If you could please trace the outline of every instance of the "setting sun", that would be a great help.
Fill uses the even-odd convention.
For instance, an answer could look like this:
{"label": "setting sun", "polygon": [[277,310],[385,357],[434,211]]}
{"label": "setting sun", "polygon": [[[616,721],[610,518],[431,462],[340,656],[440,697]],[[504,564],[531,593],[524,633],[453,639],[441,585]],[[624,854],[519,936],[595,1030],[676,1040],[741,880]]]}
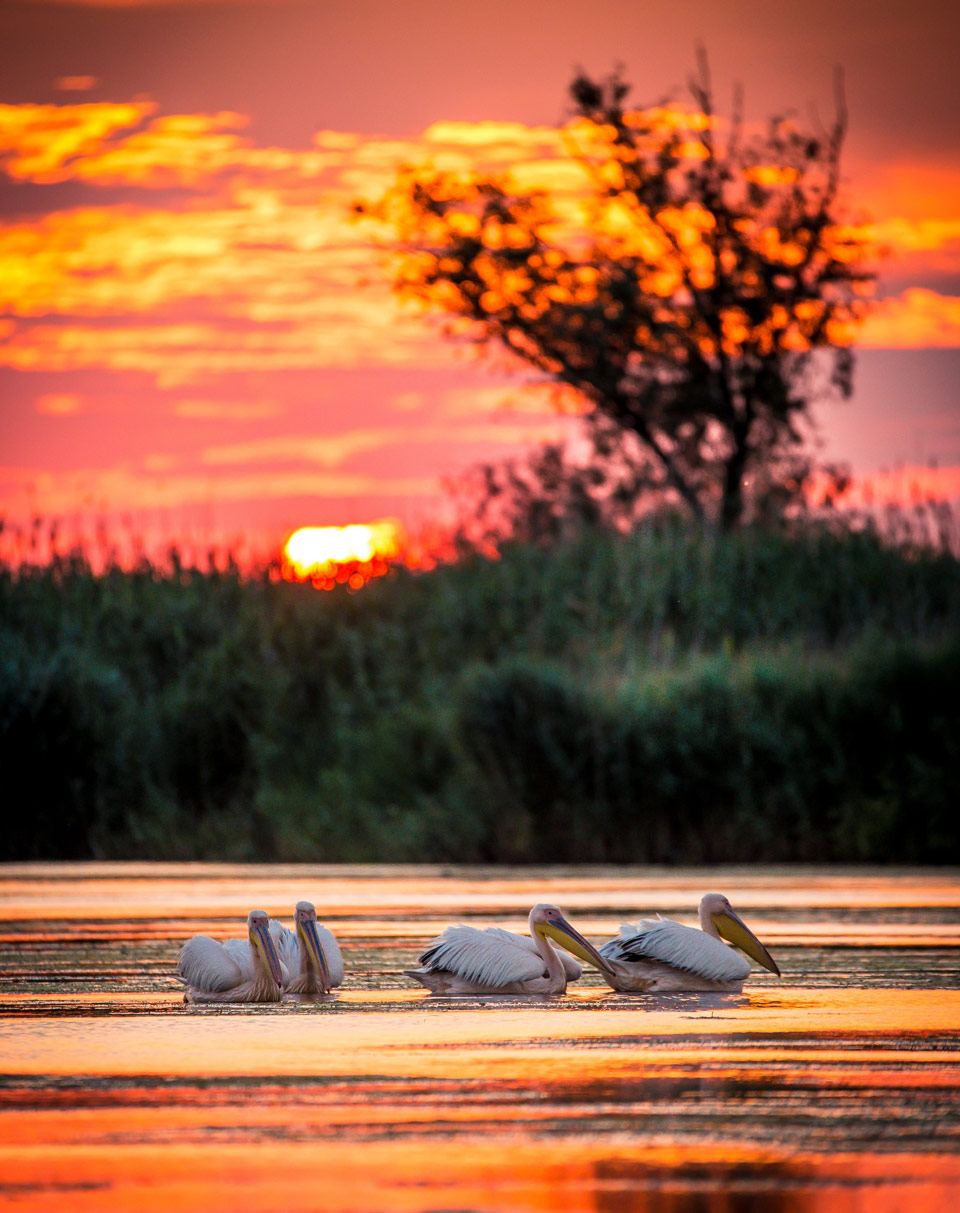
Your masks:
{"label": "setting sun", "polygon": [[284,564],[287,575],[294,579],[313,580],[325,586],[344,580],[356,587],[385,571],[387,563],[398,556],[400,549],[400,533],[398,524],[390,520],[382,520],[374,523],[342,526],[304,527],[292,533],[284,547]]}

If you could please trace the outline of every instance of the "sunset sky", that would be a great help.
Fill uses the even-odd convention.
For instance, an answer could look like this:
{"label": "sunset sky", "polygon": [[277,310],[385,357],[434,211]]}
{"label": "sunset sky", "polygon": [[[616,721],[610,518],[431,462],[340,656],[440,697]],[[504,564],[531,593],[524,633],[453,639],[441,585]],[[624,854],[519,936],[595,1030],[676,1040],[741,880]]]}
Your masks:
{"label": "sunset sky", "polygon": [[751,121],[789,109],[831,117],[833,66],[844,67],[851,122],[844,163],[848,207],[891,251],[882,264],[878,308],[862,330],[854,400],[820,412],[826,455],[846,461],[881,492],[901,493],[934,460],[925,485],[960,498],[960,180],[956,9],[946,2],[709,3],[705,0],[440,3],[388,0],[161,0],[5,0],[0,10],[0,209],[0,515],[16,522],[38,514],[81,530],[102,520],[147,535],[270,549],[295,527],[399,518],[413,530],[446,514],[442,481],[472,463],[561,432],[545,398],[521,389],[519,379],[444,340],[435,325],[396,302],[366,233],[348,218],[351,201],[382,192],[403,162],[518,169],[519,180],[561,180],[567,85],[578,66],[599,75],[621,62],[639,105],[683,94],[698,40],[707,46],[720,105],[727,109],[734,80],[742,82]]}

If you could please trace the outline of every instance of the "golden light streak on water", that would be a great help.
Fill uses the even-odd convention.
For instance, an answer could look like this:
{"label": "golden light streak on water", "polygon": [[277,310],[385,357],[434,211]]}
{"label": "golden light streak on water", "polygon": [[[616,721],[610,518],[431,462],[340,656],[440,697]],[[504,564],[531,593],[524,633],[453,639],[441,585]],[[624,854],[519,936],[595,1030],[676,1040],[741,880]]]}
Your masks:
{"label": "golden light streak on water", "polygon": [[[334,1005],[229,1009],[234,1020],[225,1034],[222,1011],[183,1013],[180,995],[164,1000],[172,1014],[162,1017],[113,1017],[108,1030],[97,1020],[44,1018],[0,1022],[0,1049],[6,1074],[138,1074],[148,1057],[151,1075],[239,1075],[364,1074],[373,1067],[383,1074],[443,1076],[451,1065],[445,1050],[456,1050],[461,1073],[475,1065],[500,1072],[505,1064],[502,1054],[487,1055],[488,1048],[509,1049],[511,1059],[570,1060],[569,1041],[591,1050],[590,1071],[614,1055],[618,1067],[629,1069],[633,1060],[622,1056],[620,1042],[644,1043],[643,1065],[649,1062],[653,1043],[697,1035],[700,1047],[714,1049],[717,1038],[748,1036],[754,1045],[802,1030],[805,1037],[840,1033],[852,1040],[888,1032],[894,1023],[914,1034],[949,1034],[960,1027],[960,990],[791,990],[787,997],[768,993],[738,996],[636,998],[597,988],[560,1001],[522,1002],[489,996],[465,1001],[483,1009],[460,1009],[455,999],[424,1001],[424,995],[402,999],[416,1015],[370,1009],[367,998],[344,991]],[[349,1038],[349,1052],[344,1055],[344,1033]],[[549,1037],[560,1037],[555,1049]]]}

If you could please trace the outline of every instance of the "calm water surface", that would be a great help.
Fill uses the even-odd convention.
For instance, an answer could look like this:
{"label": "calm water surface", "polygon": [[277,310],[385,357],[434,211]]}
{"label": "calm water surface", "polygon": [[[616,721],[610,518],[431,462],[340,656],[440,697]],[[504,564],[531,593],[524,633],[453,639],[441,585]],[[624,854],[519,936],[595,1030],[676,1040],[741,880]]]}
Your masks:
{"label": "calm water surface", "polygon": [[[501,869],[257,867],[196,865],[0,865],[0,1206],[62,1213],[125,1210],[431,1211],[596,1210],[651,1213],[825,1213],[956,1210],[960,1192],[960,874],[794,869]],[[559,999],[437,999],[402,977],[426,942],[454,920],[525,930],[526,913],[535,901],[553,900],[596,942],[616,932],[619,923],[657,910],[692,924],[702,891],[723,890],[780,962],[782,980],[757,969],[741,995],[621,996],[590,973]],[[259,906],[290,923],[295,902],[306,896],[341,940],[348,974],[342,992],[324,1002],[262,1007],[185,1006],[173,970],[177,949],[189,935],[242,936],[246,911]]]}

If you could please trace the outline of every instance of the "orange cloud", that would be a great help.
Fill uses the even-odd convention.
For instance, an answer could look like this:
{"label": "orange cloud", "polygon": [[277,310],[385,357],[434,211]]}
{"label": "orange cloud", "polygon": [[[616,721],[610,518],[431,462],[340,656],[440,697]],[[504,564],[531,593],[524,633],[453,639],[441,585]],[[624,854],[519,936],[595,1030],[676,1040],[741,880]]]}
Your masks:
{"label": "orange cloud", "polygon": [[503,418],[512,415],[543,417],[572,416],[581,415],[589,409],[583,398],[571,390],[562,389],[553,384],[529,382],[483,387],[479,386],[452,389],[443,395],[439,412],[443,417],[454,419],[486,415]]}
{"label": "orange cloud", "polygon": [[[119,139],[120,124],[140,121],[150,107],[6,107],[6,163],[11,174],[45,183],[72,177],[100,184],[204,186],[204,202],[177,208],[119,206],[77,208],[14,224],[0,232],[0,311],[35,323],[18,327],[0,362],[21,369],[142,369],[171,384],[209,373],[232,370],[436,362],[437,354],[425,353],[430,331],[399,313],[377,256],[349,219],[349,205],[360,183],[375,192],[386,185],[410,145],[321,131],[316,148],[301,151],[252,147],[235,130],[243,120],[232,114],[163,117]],[[204,323],[186,323],[184,313],[202,309]],[[110,317],[109,330],[82,321]],[[47,325],[51,316],[70,318],[66,326]],[[238,322],[250,326],[250,333],[237,333]],[[51,145],[49,130],[61,132]]]}
{"label": "orange cloud", "polygon": [[[369,326],[356,333],[347,321],[319,332],[310,327],[235,331],[201,322],[105,327],[72,324],[24,326],[0,346],[0,364],[22,371],[54,371],[103,370],[152,374],[159,386],[173,387],[227,373],[314,370],[324,367],[415,366],[422,367],[450,365],[455,355],[438,343],[426,343],[421,326],[400,322],[391,311],[380,328]],[[392,300],[384,300],[384,313],[392,307]]]}
{"label": "orange cloud", "polygon": [[62,180],[71,175],[69,162],[99,147],[116,132],[138,126],[155,107],[152,102],[94,103],[75,105],[0,105],[0,165],[10,176],[20,180],[49,181]]}
{"label": "orange cloud", "polygon": [[960,274],[960,220],[956,217],[923,219],[895,216],[872,222],[841,229],[882,253],[881,270],[883,276],[922,278],[929,275]]}
{"label": "orange cloud", "polygon": [[909,221],[922,223],[932,220],[951,220],[957,217],[957,201],[960,196],[960,169],[954,164],[931,164],[918,161],[865,166],[857,175],[857,202],[875,218],[885,216],[899,216]]}
{"label": "orange cloud", "polygon": [[208,449],[200,457],[207,466],[227,466],[248,463],[272,464],[279,463],[307,463],[329,468],[338,467],[357,455],[396,447],[408,452],[419,445],[443,444],[452,449],[459,445],[517,445],[555,440],[562,434],[562,421],[556,417],[545,421],[515,423],[492,420],[450,426],[436,423],[390,427],[371,427],[333,434],[289,434]]}
{"label": "orange cloud", "polygon": [[534,153],[541,155],[546,151],[554,155],[564,154],[561,132],[551,127],[530,127],[518,122],[498,121],[441,121],[433,124],[424,131],[421,138],[428,149],[439,147],[462,147],[484,158],[511,163],[528,157]]}
{"label": "orange cloud", "polygon": [[251,442],[218,447],[205,451],[201,458],[204,463],[211,466],[251,463],[287,462],[308,463],[331,468],[339,466],[354,455],[408,441],[411,433],[404,428],[379,429],[371,427],[338,434],[319,436],[314,433],[286,435],[261,439]]}
{"label": "orange cloud", "polygon": [[174,416],[197,420],[236,421],[251,421],[277,416],[283,412],[282,406],[277,402],[264,400],[238,401],[229,401],[194,399],[183,399],[176,402],[173,408]]}
{"label": "orange cloud", "polygon": [[[0,496],[8,516],[29,517],[36,512],[36,501],[42,501],[44,514],[49,517],[75,512],[78,502],[85,502],[99,511],[139,511],[210,505],[212,488],[209,474],[177,473],[171,470],[169,459],[152,460],[152,467],[83,468],[68,472],[54,472],[41,466],[23,468],[0,467]],[[245,473],[221,475],[216,480],[215,497],[217,502],[281,500],[286,498],[315,497],[319,499],[368,498],[373,496],[422,497],[438,494],[438,481],[436,476],[402,476],[324,471],[267,471],[258,468]]]}
{"label": "orange cloud", "polygon": [[861,231],[876,244],[888,247],[893,251],[907,253],[952,251],[954,255],[960,256],[960,218],[934,219],[910,219],[902,217],[896,217],[865,226]]}
{"label": "orange cloud", "polygon": [[253,181],[314,180],[329,167],[337,168],[345,149],[291,149],[255,146],[242,132],[248,124],[247,116],[233,112],[161,115],[146,123],[157,107],[150,101],[131,103],[96,102],[77,105],[0,105],[0,163],[12,177],[46,183],[78,178],[98,185],[125,184],[151,188],[175,185],[191,188],[209,185],[226,173]]}
{"label": "orange cloud", "polygon": [[[72,195],[89,199],[91,188],[124,186],[124,204],[73,207],[8,223],[0,232],[0,365],[23,372],[145,374],[178,397],[163,404],[165,422],[189,428],[192,421],[218,424],[218,443],[185,459],[178,444],[121,465],[54,473],[42,466],[0,469],[0,507],[5,515],[64,514],[75,510],[164,511],[233,503],[236,516],[259,502],[314,498],[321,513],[339,500],[361,505],[370,498],[438,501],[440,475],[479,457],[569,435],[577,421],[557,415],[547,391],[497,385],[426,390],[398,384],[372,427],[352,417],[352,429],[322,437],[294,432],[248,443],[253,431],[228,428],[282,414],[282,396],[263,376],[329,368],[451,368],[460,356],[417,311],[399,306],[367,231],[350,222],[351,201],[376,196],[391,183],[400,163],[423,162],[462,171],[509,169],[520,188],[547,187],[556,194],[566,234],[582,219],[584,174],[555,130],[512,123],[436,123],[415,140],[371,138],[356,132],[320,130],[307,148],[259,147],[239,113],[160,115],[152,102],[0,107],[0,168],[16,181],[82,183]],[[890,248],[899,283],[928,268],[955,273],[960,264],[959,175],[915,176],[903,165],[897,174],[873,182],[860,198],[876,218],[863,232]],[[878,302],[861,331],[859,344],[877,348],[960,346],[960,299],[917,286]],[[36,432],[87,406],[67,378],[64,390],[39,395],[34,403]],[[922,470],[922,493],[956,496],[958,469]],[[904,500],[901,481],[874,480],[872,501]],[[234,382],[221,394],[218,375],[251,374],[250,398]],[[431,466],[438,448],[450,454],[434,475],[404,474],[404,468]]]}
{"label": "orange cloud", "polygon": [[322,208],[286,201],[281,194],[247,190],[241,197],[223,205],[186,210],[121,207],[81,208],[54,213],[37,221],[13,223],[0,232],[0,308],[9,315],[29,316],[53,313],[81,315],[159,311],[186,299],[209,298],[223,314],[245,314],[244,299],[262,309],[278,299],[309,301],[329,287],[355,286],[359,275],[376,270],[375,252],[360,245],[343,207]]}
{"label": "orange cloud", "polygon": [[[374,196],[392,180],[399,163],[428,159],[470,169],[509,167],[522,188],[545,184],[559,194],[566,224],[576,223],[584,177],[556,130],[513,123],[436,122],[417,140],[367,138],[355,132],[320,130],[306,149],[259,147],[245,134],[246,119],[237,113],[157,115],[152,101],[54,106],[0,106],[0,164],[11,177],[43,184],[75,179],[97,186],[143,187],[143,203],[78,207],[8,224],[0,234],[0,365],[23,371],[142,371],[166,387],[205,382],[220,374],[363,367],[449,366],[456,356],[417,312],[398,306],[368,235],[349,220],[349,203],[358,195]],[[937,177],[937,205],[926,215],[910,192],[909,173],[874,183],[876,198],[899,205],[865,230],[907,264],[956,268],[960,262],[960,219],[945,190],[957,177]],[[917,286],[876,305],[858,338],[865,347],[899,348],[960,346],[960,300]],[[486,398],[467,394],[441,403],[441,413],[451,418],[499,409],[534,414],[550,409],[540,398],[496,389]],[[199,391],[173,407],[177,417],[240,420],[267,415],[261,401],[216,404]],[[181,204],[151,205],[149,190],[161,185],[185,190]]]}
{"label": "orange cloud", "polygon": [[426,399],[423,392],[418,391],[407,391],[394,396],[391,401],[392,408],[405,413],[418,411],[425,407]]}
{"label": "orange cloud", "polygon": [[98,77],[87,75],[62,76],[54,81],[54,87],[60,91],[88,91],[96,87],[99,82]]}
{"label": "orange cloud", "polygon": [[945,296],[933,291],[921,288],[910,288],[900,295],[879,301],[869,313],[857,337],[857,345],[868,348],[884,348],[895,349],[960,347],[960,297]]}
{"label": "orange cloud", "polygon": [[52,416],[65,416],[75,414],[81,410],[83,401],[81,397],[75,393],[51,393],[38,397],[35,403],[36,412]]}

